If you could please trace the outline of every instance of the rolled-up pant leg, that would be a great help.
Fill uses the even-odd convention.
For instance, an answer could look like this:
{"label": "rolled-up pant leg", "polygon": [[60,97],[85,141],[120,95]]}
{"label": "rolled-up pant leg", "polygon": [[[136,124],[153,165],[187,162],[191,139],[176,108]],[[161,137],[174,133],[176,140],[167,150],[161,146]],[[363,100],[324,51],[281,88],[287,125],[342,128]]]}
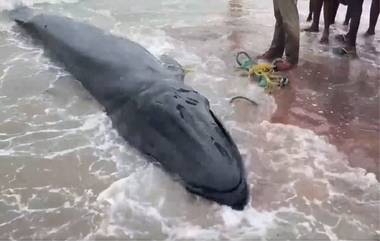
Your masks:
{"label": "rolled-up pant leg", "polygon": [[270,49],[274,53],[275,57],[282,57],[285,47],[285,33],[282,18],[278,4],[279,0],[273,0],[274,11],[274,15],[276,19],[275,29]]}
{"label": "rolled-up pant leg", "polygon": [[300,31],[299,16],[295,0],[274,0],[277,4],[282,20],[283,31],[285,32],[285,53],[287,58],[290,63],[294,64],[298,64],[299,52]]}

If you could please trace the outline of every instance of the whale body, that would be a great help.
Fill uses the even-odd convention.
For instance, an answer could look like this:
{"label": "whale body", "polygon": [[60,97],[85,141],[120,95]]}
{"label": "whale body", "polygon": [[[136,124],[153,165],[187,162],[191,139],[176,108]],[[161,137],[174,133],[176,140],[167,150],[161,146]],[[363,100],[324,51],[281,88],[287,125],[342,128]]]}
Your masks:
{"label": "whale body", "polygon": [[183,76],[172,70],[155,57],[142,46],[130,40],[112,35],[100,29],[85,23],[78,22],[66,17],[41,14],[30,17],[30,10],[28,14],[22,14],[18,13],[14,19],[22,29],[43,45],[49,55],[55,60],[63,64],[66,70],[72,74],[92,95],[104,107],[107,114],[112,120],[113,126],[126,141],[142,153],[158,163],[167,172],[177,177],[188,191],[213,201],[230,206],[235,209],[243,209],[247,202],[249,195],[242,158],[234,141],[210,108],[209,101],[203,96],[182,81]]}

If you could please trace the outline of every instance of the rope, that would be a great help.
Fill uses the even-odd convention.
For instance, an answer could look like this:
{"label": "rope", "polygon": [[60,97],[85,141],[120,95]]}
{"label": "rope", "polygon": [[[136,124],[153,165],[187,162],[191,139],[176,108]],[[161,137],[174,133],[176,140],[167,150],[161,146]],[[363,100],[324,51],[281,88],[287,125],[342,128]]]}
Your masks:
{"label": "rope", "polygon": [[231,98],[230,103],[234,103],[232,102],[239,99],[245,100],[251,103],[256,106],[258,106],[258,103],[253,100],[243,96],[234,96],[236,97]]}
{"label": "rope", "polygon": [[[238,52],[236,56],[236,62],[238,63],[239,67],[247,71],[249,71],[250,67],[255,63],[252,60],[252,59],[247,52],[241,51],[242,52]],[[245,60],[241,60],[242,56],[244,59]]]}
{"label": "rope", "polygon": [[[279,75],[275,75],[276,69],[276,60],[271,64],[255,64],[250,56],[246,52],[242,51],[237,53],[236,57],[236,61],[239,66],[244,70],[248,71],[249,76],[256,80],[259,84],[259,86],[264,88],[268,93],[272,93],[273,89],[276,87],[282,88],[289,84],[288,78]],[[245,60],[241,60],[243,56]]]}

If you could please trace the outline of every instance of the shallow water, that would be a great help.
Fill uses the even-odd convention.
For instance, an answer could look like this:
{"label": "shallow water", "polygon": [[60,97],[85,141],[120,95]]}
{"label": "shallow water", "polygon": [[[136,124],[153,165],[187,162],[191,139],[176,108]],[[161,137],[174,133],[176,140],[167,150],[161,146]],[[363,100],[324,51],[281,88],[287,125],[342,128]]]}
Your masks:
{"label": "shallow water", "polygon": [[[378,240],[380,233],[379,219],[380,197],[380,186],[375,174],[359,167],[352,167],[352,158],[329,134],[333,133],[329,128],[325,133],[316,128],[326,123],[334,128],[334,121],[325,121],[322,114],[308,108],[317,102],[288,101],[286,93],[296,99],[308,97],[309,92],[323,93],[324,90],[311,85],[310,75],[318,71],[315,64],[338,60],[325,47],[305,41],[317,38],[303,35],[303,52],[300,71],[309,69],[311,74],[290,73],[296,83],[302,83],[301,78],[308,79],[306,86],[298,85],[276,95],[279,102],[242,76],[234,69],[234,55],[238,49],[247,49],[254,54],[264,51],[272,34],[273,16],[270,1],[224,1],[164,0],[160,1],[104,0],[38,0],[0,1],[1,10],[14,8],[17,2],[29,5],[38,11],[64,15],[94,24],[115,34],[136,40],[156,55],[168,53],[191,70],[185,81],[210,99],[212,107],[224,122],[236,141],[244,158],[251,194],[249,205],[241,212],[202,199],[190,194],[158,167],[151,164],[120,138],[102,109],[82,87],[66,72],[44,55],[41,48],[32,44],[29,38],[21,34],[7,18],[4,11],[0,13],[0,211],[0,239],[199,239],[253,239],[362,240]],[[377,54],[364,51],[360,63],[368,70],[375,89],[379,65]],[[236,94],[253,98],[259,105],[255,107],[242,101],[231,106],[228,99]],[[321,124],[313,125],[303,118],[294,119],[294,113],[320,120]],[[280,112],[288,107],[283,103],[295,103],[289,116]],[[368,105],[376,107],[378,93],[374,93]],[[368,121],[378,129],[378,119],[376,115]],[[306,10],[307,1],[300,1],[299,5]],[[276,121],[289,124],[271,123],[273,117]],[[355,81],[357,76],[350,77]]]}

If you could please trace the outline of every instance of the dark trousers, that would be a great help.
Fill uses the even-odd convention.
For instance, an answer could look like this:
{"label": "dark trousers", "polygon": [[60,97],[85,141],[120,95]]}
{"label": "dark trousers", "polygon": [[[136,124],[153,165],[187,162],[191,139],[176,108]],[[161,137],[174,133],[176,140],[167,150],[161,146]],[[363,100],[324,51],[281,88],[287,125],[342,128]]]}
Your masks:
{"label": "dark trousers", "polygon": [[335,23],[335,19],[339,5],[339,0],[310,0],[310,5],[309,7],[313,13],[313,19],[312,26],[318,28],[319,26],[320,16],[322,9],[322,5],[323,7],[324,15],[324,19],[325,29],[330,27],[328,26]]}
{"label": "dark trousers", "polygon": [[291,64],[297,64],[299,56],[299,41],[300,35],[299,16],[295,0],[273,0],[274,9],[274,13],[276,20],[275,30],[272,42],[270,49],[274,51],[278,57],[283,56],[284,50],[286,56],[288,60]]}
{"label": "dark trousers", "polygon": [[379,15],[380,11],[380,0],[372,0],[371,8],[370,13],[370,21],[368,31],[370,32],[374,32],[375,30],[375,29]]}
{"label": "dark trousers", "polygon": [[361,18],[362,10],[363,0],[347,0],[351,18],[350,27],[349,31],[347,35],[348,40],[348,44],[353,47],[357,46],[356,45],[356,40]]}
{"label": "dark trousers", "polygon": [[[374,33],[378,18],[380,11],[380,0],[372,0],[372,2],[370,12],[370,20],[369,25],[368,32],[372,32]],[[352,6],[348,5],[345,19],[344,24],[347,26],[351,18],[351,11],[353,11]]]}

